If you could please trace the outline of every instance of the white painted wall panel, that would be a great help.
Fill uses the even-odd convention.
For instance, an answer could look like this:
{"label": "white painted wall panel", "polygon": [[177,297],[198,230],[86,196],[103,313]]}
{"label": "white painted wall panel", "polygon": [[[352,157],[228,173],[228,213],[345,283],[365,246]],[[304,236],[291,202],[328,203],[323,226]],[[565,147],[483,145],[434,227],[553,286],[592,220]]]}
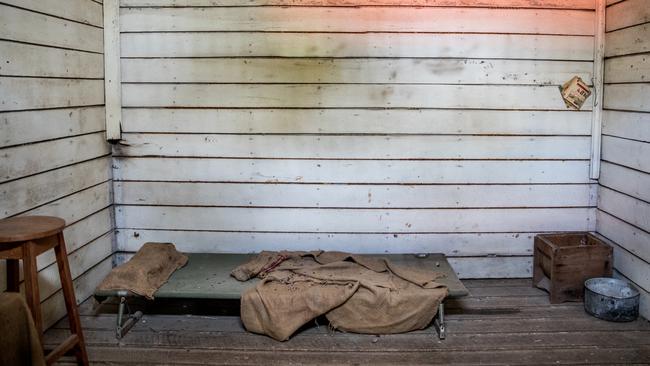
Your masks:
{"label": "white painted wall panel", "polygon": [[102,53],[103,48],[101,28],[66,20],[44,14],[0,4],[0,33],[3,39],[56,47]]}
{"label": "white painted wall panel", "polygon": [[110,158],[99,158],[34,175],[21,179],[8,182],[1,185],[0,198],[3,202],[2,213],[5,217],[14,215],[62,197],[76,192],[80,190],[109,180],[111,176],[109,168]]}
{"label": "white painted wall panel", "polygon": [[605,86],[604,91],[604,107],[609,109],[644,112],[650,112],[650,100],[647,95],[650,95],[650,83],[636,83],[632,84],[610,84]]}
{"label": "white painted wall panel", "polygon": [[[18,215],[49,215],[62,217],[67,223],[64,234],[78,302],[84,301],[101,279],[110,270],[114,236],[109,148],[104,139],[102,9],[100,2],[85,0],[53,1],[27,0],[21,1],[9,0],[0,5],[0,80],[0,190],[0,218]],[[51,249],[37,258],[44,324],[47,328],[66,314],[54,253]],[[5,289],[5,262],[0,260],[0,291]]]}
{"label": "white painted wall panel", "polygon": [[88,78],[101,79],[103,75],[103,58],[101,54],[33,45],[0,40],[0,73],[5,76],[24,76],[47,77],[76,78]]}
{"label": "white painted wall panel", "polygon": [[203,32],[195,33],[126,33],[122,35],[122,57],[257,57],[261,56],[288,57],[433,57],[532,59],[549,60],[570,60],[589,61],[593,60],[593,37],[581,36],[484,34],[430,34],[408,33],[299,33],[229,32],[223,33]]}
{"label": "white painted wall panel", "polygon": [[130,205],[208,206],[259,207],[388,208],[446,208],[539,207],[594,206],[596,198],[596,184],[517,185],[392,185],[272,184],[143,182],[126,181],[116,183],[115,203]]}
{"label": "white painted wall panel", "polygon": [[124,245],[122,250],[134,252],[143,244],[149,241],[173,241],[180,251],[191,252],[224,252],[236,253],[241,252],[242,248],[254,246],[260,250],[301,250],[306,247],[328,250],[348,251],[353,248],[360,253],[405,253],[440,252],[450,256],[475,256],[518,255],[527,256],[532,255],[532,241],[535,233],[468,233],[409,233],[391,234],[355,233],[291,233],[194,231],[123,229],[117,233],[118,241]]}
{"label": "white painted wall panel", "polygon": [[[493,0],[407,0],[366,0],[362,3],[368,5],[399,6],[433,7],[455,7],[522,8],[561,9],[573,9],[594,10],[594,0],[573,0],[569,2],[562,0],[501,0],[497,2]],[[359,0],[121,0],[121,5],[125,7],[158,6],[267,6],[271,5],[280,6],[359,6]],[[608,4],[616,2],[616,0],[608,0]]]}
{"label": "white painted wall panel", "polygon": [[239,31],[289,32],[414,32],[485,33],[587,35],[594,35],[593,13],[584,11],[545,9],[531,10],[527,9],[445,8],[420,8],[416,11],[411,7],[406,6],[394,7],[298,7],[285,6],[281,7],[202,7],[124,8],[120,15],[122,32],[156,32]]}
{"label": "white painted wall panel", "polygon": [[599,210],[597,215],[598,225],[598,232],[616,243],[625,243],[625,249],[631,253],[641,258],[647,262],[650,261],[650,248],[648,244],[650,241],[650,233],[649,233],[631,225],[622,220],[615,217],[606,212]]}
{"label": "white painted wall panel", "polygon": [[599,181],[600,184],[607,187],[615,190],[644,200],[650,202],[650,174],[646,173],[619,165],[613,164],[603,161],[602,165],[603,167]]}
{"label": "white painted wall panel", "polygon": [[21,145],[3,149],[3,155],[7,162],[0,169],[0,182],[7,181],[53,169],[107,155],[109,152],[109,148],[104,142],[104,136],[102,132],[91,134],[48,141],[27,145]]}
{"label": "white painted wall panel", "polygon": [[588,183],[592,181],[588,178],[589,161],[549,161],[545,160],[501,161],[450,160],[438,161],[379,161],[357,160],[293,160],[271,159],[212,159],[190,158],[154,158],[118,157],[114,159],[114,180],[192,181],[223,182],[246,182],[289,183],[293,182],[314,183],[402,183],[406,184],[437,183],[461,184],[508,183]]}
{"label": "white painted wall panel", "polygon": [[102,27],[102,17],[101,19],[102,8],[100,4],[94,1],[84,0],[68,0],[64,3],[59,1],[29,0],[4,0],[3,2],[7,4],[41,13],[49,14],[54,16]]}
{"label": "white painted wall panel", "polygon": [[324,159],[573,159],[588,159],[590,142],[587,137],[575,136],[556,137],[502,136],[297,136],[284,136],[270,135],[262,136],[193,134],[189,135],[139,134],[125,134],[122,139],[123,143],[115,149],[116,154],[123,156],[183,156],[188,157],[263,158]]}
{"label": "white painted wall panel", "polygon": [[650,159],[650,105],[648,100],[649,84],[649,58],[650,44],[649,9],[647,1],[626,0],[613,2],[607,9],[606,59],[605,66],[605,80],[604,105],[606,109],[603,121],[603,162],[599,191],[597,232],[613,241],[615,265],[618,276],[635,284],[641,291],[641,315],[650,318],[650,251]]}
{"label": "white painted wall panel", "polygon": [[185,250],[196,252],[246,252],[267,249],[333,249],[364,252],[440,251],[448,254],[462,277],[530,277],[532,236],[539,232],[595,229],[595,183],[589,179],[591,99],[580,112],[567,111],[557,87],[575,75],[591,81],[594,55],[594,2],[508,1],[499,4],[461,1],[416,4],[383,0],[352,8],[349,2],[298,0],[278,6],[273,1],[233,2],[123,0],[121,12],[123,139],[113,150],[118,248],[132,253],[148,240],[172,241]]}
{"label": "white painted wall panel", "polygon": [[105,127],[103,106],[95,107],[78,107],[44,110],[9,112],[0,114],[0,147],[4,147],[41,141],[61,138],[73,135],[88,134],[103,131]]}
{"label": "white painted wall panel", "polygon": [[609,32],[619,29],[645,23],[650,22],[650,7],[646,0],[626,0],[611,6],[607,9],[606,24],[606,31]]}
{"label": "white painted wall panel", "polygon": [[320,232],[351,233],[358,232],[375,233],[379,232],[400,233],[433,232],[450,232],[465,233],[472,232],[591,231],[595,226],[595,208],[569,208],[503,209],[346,209],[265,208],[130,206],[117,207],[116,226],[123,228],[235,231],[290,232]]}
{"label": "white painted wall panel", "polygon": [[[525,109],[554,110],[566,110],[566,106],[560,95],[556,86],[488,85],[431,85],[329,84],[140,84],[125,83],[123,87],[123,107],[243,108],[420,108]],[[640,95],[625,104],[646,103]],[[585,110],[590,110],[589,99],[585,105]],[[626,95],[632,95],[630,89]]]}
{"label": "white painted wall panel", "polygon": [[650,55],[643,53],[644,54],[639,54],[616,57],[605,60],[605,83],[625,83],[650,81]]}
{"label": "white painted wall panel", "polygon": [[578,135],[585,136],[590,134],[591,112],[567,113],[560,111],[469,110],[419,109],[385,109],[381,110],[365,109],[174,109],[149,108],[128,108],[123,111],[123,132],[179,133],[270,134],[353,134],[357,135],[370,134],[404,134],[485,135]]}
{"label": "white painted wall panel", "polygon": [[81,106],[99,105],[103,104],[103,80],[71,79],[34,78],[0,77],[0,111],[17,111],[21,110]]}
{"label": "white painted wall panel", "polygon": [[650,173],[650,159],[648,159],[650,152],[650,144],[640,141],[632,140],[610,136],[604,136],[602,148],[603,154],[602,159],[606,161],[626,166],[630,168]]}
{"label": "white painted wall panel", "polygon": [[598,204],[601,209],[620,219],[633,225],[645,231],[650,231],[650,203],[638,199],[615,191],[605,187],[601,187],[599,191]]}
{"label": "white painted wall panel", "polygon": [[638,53],[641,53],[650,51],[650,24],[645,23],[607,33],[605,38],[606,50],[605,57],[621,56]]}
{"label": "white painted wall panel", "polygon": [[606,110],[603,115],[603,128],[602,132],[606,135],[619,137],[646,142],[650,142],[650,113],[632,112]]}
{"label": "white painted wall panel", "polygon": [[123,75],[123,82],[190,83],[323,83],[448,84],[516,84],[551,85],[561,84],[576,75],[586,80],[591,80],[592,62],[479,59],[432,59],[410,58],[391,59],[377,58],[349,58],[333,59],[287,58],[218,58],[196,59],[191,58],[133,59],[122,59]]}

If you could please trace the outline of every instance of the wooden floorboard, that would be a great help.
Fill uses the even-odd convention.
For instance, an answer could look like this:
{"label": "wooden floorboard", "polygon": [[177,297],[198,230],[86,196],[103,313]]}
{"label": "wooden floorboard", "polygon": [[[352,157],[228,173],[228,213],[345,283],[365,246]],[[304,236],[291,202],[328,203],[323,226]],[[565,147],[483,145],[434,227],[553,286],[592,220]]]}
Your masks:
{"label": "wooden floorboard", "polygon": [[[237,303],[219,304],[225,309],[219,309],[212,303],[180,302],[158,303],[134,302],[133,307],[146,311],[143,318],[121,341],[115,338],[115,305],[110,302],[98,307],[90,299],[81,305],[80,311],[91,363],[101,365],[209,365],[358,364],[388,365],[463,364],[650,364],[650,323],[644,320],[627,323],[614,323],[598,320],[586,314],[581,303],[549,304],[547,293],[530,287],[530,279],[509,280],[479,280],[463,281],[473,295],[449,303],[447,320],[448,338],[440,342],[433,327],[405,334],[389,335],[362,335],[330,331],[322,318],[319,326],[311,323],[286,342],[277,342],[267,337],[246,332],[237,315]],[[65,318],[45,333],[45,341],[48,346],[55,345],[69,335]],[[61,364],[73,361],[67,357]]]}

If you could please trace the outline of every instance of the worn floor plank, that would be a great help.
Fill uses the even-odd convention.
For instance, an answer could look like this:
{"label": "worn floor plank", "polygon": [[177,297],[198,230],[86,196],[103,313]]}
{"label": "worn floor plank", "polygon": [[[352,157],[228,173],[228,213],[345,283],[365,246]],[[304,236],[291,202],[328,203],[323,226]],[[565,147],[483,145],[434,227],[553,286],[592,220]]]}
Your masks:
{"label": "worn floor plank", "polygon": [[[237,315],[237,303],[218,304],[193,302],[147,303],[134,301],[133,308],[143,309],[146,315],[122,340],[114,337],[115,307],[110,301],[102,306],[94,306],[92,299],[82,304],[80,310],[91,362],[100,365],[187,365],[206,364],[213,365],[236,364],[246,365],[317,364],[367,364],[382,365],[409,364],[646,364],[650,363],[650,323],[644,320],[627,323],[612,323],[598,320],[586,314],[581,303],[549,304],[546,292],[530,287],[530,279],[509,280],[479,280],[463,281],[473,295],[467,298],[449,302],[447,324],[449,334],[447,340],[439,341],[433,328],[397,335],[362,335],[329,331],[325,320],[320,320],[320,326],[308,325],[287,342],[277,342],[267,337],[246,332]],[[64,319],[46,333],[46,345],[53,345],[68,336],[67,324]],[[62,364],[73,361],[67,358]]]}

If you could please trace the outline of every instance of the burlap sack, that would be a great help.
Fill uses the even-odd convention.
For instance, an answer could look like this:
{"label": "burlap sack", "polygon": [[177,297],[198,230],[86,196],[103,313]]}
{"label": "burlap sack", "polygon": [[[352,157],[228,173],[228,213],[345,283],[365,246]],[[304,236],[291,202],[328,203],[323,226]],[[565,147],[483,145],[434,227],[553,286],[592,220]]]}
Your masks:
{"label": "burlap sack", "polygon": [[240,266],[233,271],[232,275],[242,281],[256,276],[264,279],[256,285],[245,291],[241,301],[241,318],[246,329],[252,332],[268,335],[277,340],[286,340],[305,323],[325,313],[332,327],[345,331],[361,333],[381,334],[405,332],[426,327],[435,316],[438,306],[447,294],[447,288],[434,281],[442,275],[432,271],[423,271],[397,266],[382,258],[360,256],[337,252],[263,252],[249,262]]}

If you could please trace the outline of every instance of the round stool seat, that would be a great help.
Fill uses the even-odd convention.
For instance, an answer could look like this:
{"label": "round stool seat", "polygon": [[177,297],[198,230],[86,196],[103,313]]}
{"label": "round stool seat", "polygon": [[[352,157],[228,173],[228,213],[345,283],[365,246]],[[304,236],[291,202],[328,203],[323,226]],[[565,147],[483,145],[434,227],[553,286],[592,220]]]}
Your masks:
{"label": "round stool seat", "polygon": [[63,230],[65,226],[65,222],[62,218],[47,216],[25,216],[21,217],[14,217],[0,220],[0,243],[11,243],[39,239],[54,235]]}

